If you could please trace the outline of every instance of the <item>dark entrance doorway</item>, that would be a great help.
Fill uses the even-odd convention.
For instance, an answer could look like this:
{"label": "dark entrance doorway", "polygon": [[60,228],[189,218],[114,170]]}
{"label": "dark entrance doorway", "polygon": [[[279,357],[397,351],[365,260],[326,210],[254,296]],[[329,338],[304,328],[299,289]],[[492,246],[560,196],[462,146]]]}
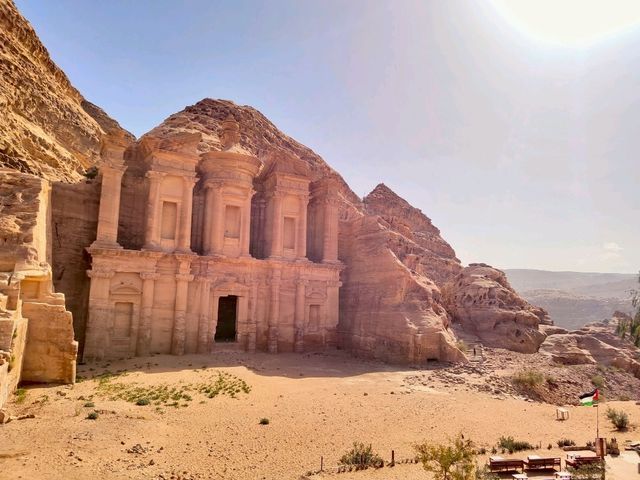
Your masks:
{"label": "dark entrance doorway", "polygon": [[218,313],[218,320],[214,340],[217,342],[234,342],[236,338],[237,302],[238,298],[237,296],[232,295],[219,298]]}

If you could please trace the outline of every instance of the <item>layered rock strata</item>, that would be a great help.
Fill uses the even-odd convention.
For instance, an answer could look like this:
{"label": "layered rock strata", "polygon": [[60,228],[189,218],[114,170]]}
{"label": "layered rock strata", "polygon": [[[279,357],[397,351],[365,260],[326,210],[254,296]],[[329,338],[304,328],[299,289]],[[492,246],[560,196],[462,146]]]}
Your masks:
{"label": "layered rock strata", "polygon": [[0,132],[0,166],[35,175],[51,180],[74,181],[81,179],[85,170],[99,162],[101,138],[106,134],[121,130],[118,124],[96,106],[85,100],[71,84],[63,71],[56,66],[31,26],[19,12],[11,0],[0,0]]}
{"label": "layered rock strata", "polygon": [[71,315],[64,307],[64,295],[54,292],[49,261],[51,249],[50,214],[50,186],[47,181],[34,176],[5,169],[0,169],[0,279],[0,362],[0,404],[19,381],[71,383],[75,381],[75,366],[78,344],[74,339]]}
{"label": "layered rock strata", "polygon": [[539,325],[552,323],[543,309],[531,305],[521,298],[509,284],[504,272],[482,263],[472,264],[461,271],[447,288],[451,290],[452,300],[450,308],[457,322],[461,324],[465,332],[475,334],[486,346],[505,348],[524,353],[535,353],[545,338],[545,334],[540,331]]}
{"label": "layered rock strata", "polygon": [[616,367],[631,373],[640,379],[640,350],[628,339],[622,339],[616,332],[616,326],[621,319],[629,319],[628,315],[617,311],[610,320],[591,323],[578,330],[570,331],[557,328],[547,331],[548,335],[540,347],[540,352],[552,358],[555,362],[567,365],[594,364]]}

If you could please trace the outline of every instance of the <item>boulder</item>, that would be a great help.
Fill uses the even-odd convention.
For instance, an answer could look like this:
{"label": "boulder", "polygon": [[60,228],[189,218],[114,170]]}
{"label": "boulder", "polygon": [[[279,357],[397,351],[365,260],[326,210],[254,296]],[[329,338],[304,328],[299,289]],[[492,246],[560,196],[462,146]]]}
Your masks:
{"label": "boulder", "polygon": [[550,324],[547,313],[542,309],[531,305],[519,296],[509,284],[504,272],[482,263],[475,263],[462,270],[446,288],[451,290],[452,298],[449,307],[456,321],[460,323],[464,331],[475,334],[486,346],[504,348],[524,353],[535,353],[545,338],[545,334],[539,329],[539,324]]}

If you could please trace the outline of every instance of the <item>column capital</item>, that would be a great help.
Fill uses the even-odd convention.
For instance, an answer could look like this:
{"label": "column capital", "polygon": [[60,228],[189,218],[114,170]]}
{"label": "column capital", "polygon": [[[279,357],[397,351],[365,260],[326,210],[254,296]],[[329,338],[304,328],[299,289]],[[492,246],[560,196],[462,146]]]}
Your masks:
{"label": "column capital", "polygon": [[157,280],[160,278],[160,274],[155,272],[140,272],[139,274],[142,280]]}
{"label": "column capital", "polygon": [[152,181],[158,181],[160,180],[167,175],[167,173],[153,170],[150,170],[146,172],[145,176],[151,180]]}
{"label": "column capital", "polygon": [[216,190],[220,190],[224,185],[224,183],[222,180],[214,179],[207,179],[204,185],[206,189]]}
{"label": "column capital", "polygon": [[199,181],[199,177],[198,177],[194,174],[190,176],[186,175],[182,177],[183,181],[185,184],[185,186],[193,188],[198,181]]}
{"label": "column capital", "polygon": [[103,163],[100,167],[102,171],[103,176],[106,174],[117,174],[122,175],[126,171],[128,167],[126,165],[108,161]]}
{"label": "column capital", "polygon": [[190,274],[181,273],[177,273],[175,277],[178,282],[184,281],[185,282],[189,282],[193,280],[194,279],[194,275]]}
{"label": "column capital", "polygon": [[297,278],[295,282],[296,285],[304,286],[308,285],[309,281],[308,279],[302,278]]}
{"label": "column capital", "polygon": [[93,269],[91,270],[87,270],[86,272],[88,277],[92,279],[96,278],[111,279],[115,275],[115,271],[114,270],[102,269]]}

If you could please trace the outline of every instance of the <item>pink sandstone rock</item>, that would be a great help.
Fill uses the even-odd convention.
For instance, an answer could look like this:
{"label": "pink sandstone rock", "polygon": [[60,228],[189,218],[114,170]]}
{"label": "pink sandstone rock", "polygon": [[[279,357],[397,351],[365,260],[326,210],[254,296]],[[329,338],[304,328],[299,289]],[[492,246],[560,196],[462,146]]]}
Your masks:
{"label": "pink sandstone rock", "polygon": [[546,337],[539,329],[540,323],[551,323],[543,309],[532,306],[522,299],[509,284],[504,272],[482,263],[471,264],[453,279],[452,286],[454,299],[452,308],[455,319],[462,324],[463,330],[475,334],[487,346],[504,348],[525,353],[535,353]]}

